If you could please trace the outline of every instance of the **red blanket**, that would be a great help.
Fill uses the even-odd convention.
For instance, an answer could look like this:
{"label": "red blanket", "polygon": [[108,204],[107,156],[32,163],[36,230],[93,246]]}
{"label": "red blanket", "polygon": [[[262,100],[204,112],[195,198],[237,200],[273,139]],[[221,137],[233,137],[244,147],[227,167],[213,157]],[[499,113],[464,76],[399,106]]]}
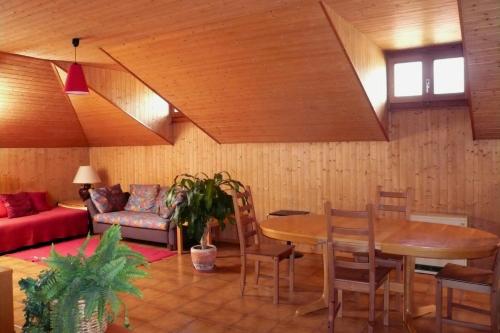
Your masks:
{"label": "red blanket", "polygon": [[39,243],[48,242],[58,239],[83,235],[87,234],[89,225],[87,212],[82,210],[64,208],[62,207],[57,207],[50,210],[33,215],[10,219],[6,218],[0,218],[0,253],[14,250],[22,247],[34,245]]}

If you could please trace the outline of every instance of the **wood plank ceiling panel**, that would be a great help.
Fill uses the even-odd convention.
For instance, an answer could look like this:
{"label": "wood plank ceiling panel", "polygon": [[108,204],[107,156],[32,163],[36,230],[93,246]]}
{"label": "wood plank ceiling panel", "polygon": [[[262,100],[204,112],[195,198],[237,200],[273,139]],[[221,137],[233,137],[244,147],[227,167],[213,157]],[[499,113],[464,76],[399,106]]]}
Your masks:
{"label": "wood plank ceiling panel", "polygon": [[303,2],[289,8],[246,16],[229,21],[152,37],[141,41],[126,43],[105,50],[115,58],[222,143],[251,142],[372,140],[385,140],[384,134],[351,65],[318,2]]}
{"label": "wood plank ceiling panel", "polygon": [[73,147],[86,146],[87,142],[81,127],[71,105],[62,90],[58,82],[57,76],[50,62],[21,56],[0,53],[0,148]]}
{"label": "wood plank ceiling panel", "polygon": [[460,4],[464,38],[464,47],[469,83],[471,107],[471,114],[473,121],[475,139],[500,139],[500,0],[484,0],[480,1],[462,0]]}
{"label": "wood plank ceiling panel", "polygon": [[[82,65],[87,83],[91,88],[123,111],[127,113],[155,133],[167,141],[165,143],[173,143],[173,134],[172,117],[169,113],[169,104],[150,89],[126,71],[88,65]],[[62,68],[67,72],[69,68],[70,63],[64,62],[56,62],[56,65]]]}
{"label": "wood plank ceiling panel", "polygon": [[[109,59],[98,50],[98,46],[108,46],[159,34],[171,33],[183,29],[208,25],[266,11],[278,11],[286,7],[300,9],[296,3],[317,4],[317,0],[210,0],[192,0],[188,1],[176,0],[155,1],[145,0],[116,0],[104,1],[98,0],[76,1],[59,0],[45,1],[22,1],[10,0],[0,2],[0,31],[4,32],[0,41],[0,50],[54,60],[72,60],[73,52],[70,42],[72,37],[78,36],[83,38],[79,53],[80,61],[111,63]],[[459,18],[456,0],[421,0],[417,1],[399,0],[327,0],[328,4],[383,49],[398,49],[459,41],[461,39]]]}
{"label": "wood plank ceiling panel", "polygon": [[[130,115],[119,108],[91,89],[89,95],[69,95],[69,97],[87,138],[89,146],[93,147],[108,146],[127,146],[160,145],[168,143],[164,139],[143,125]],[[67,74],[62,68],[56,66],[56,69],[61,79],[61,82],[65,82]]]}
{"label": "wood plank ceiling panel", "polygon": [[457,42],[461,40],[460,21],[457,0],[419,0],[415,1],[401,0],[362,0],[358,1],[348,0],[325,0],[338,14],[351,23],[359,30],[364,33],[380,47],[385,50],[393,50],[420,47],[438,44]]}

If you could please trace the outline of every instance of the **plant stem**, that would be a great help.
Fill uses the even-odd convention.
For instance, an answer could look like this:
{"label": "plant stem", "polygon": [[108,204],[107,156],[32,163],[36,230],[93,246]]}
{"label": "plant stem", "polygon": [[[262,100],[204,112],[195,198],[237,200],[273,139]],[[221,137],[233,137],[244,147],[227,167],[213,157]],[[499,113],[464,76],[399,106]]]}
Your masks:
{"label": "plant stem", "polygon": [[205,226],[205,229],[202,237],[200,243],[203,250],[205,250],[207,247],[208,228],[208,226]]}

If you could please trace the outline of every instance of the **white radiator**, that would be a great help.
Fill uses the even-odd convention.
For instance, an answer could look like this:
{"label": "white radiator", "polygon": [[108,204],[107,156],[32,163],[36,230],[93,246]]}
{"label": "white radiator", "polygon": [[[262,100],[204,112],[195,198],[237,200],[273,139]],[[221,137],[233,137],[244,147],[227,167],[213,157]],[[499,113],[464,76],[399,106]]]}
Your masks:
{"label": "white radiator", "polygon": [[[414,213],[410,215],[410,221],[415,221],[432,223],[453,225],[463,227],[468,227],[468,216],[464,215],[443,214],[427,213]],[[437,269],[444,266],[447,263],[452,263],[465,266],[467,265],[467,259],[451,260],[432,259],[422,258],[416,258],[416,264],[417,266],[416,271],[418,272],[430,274],[435,274]]]}

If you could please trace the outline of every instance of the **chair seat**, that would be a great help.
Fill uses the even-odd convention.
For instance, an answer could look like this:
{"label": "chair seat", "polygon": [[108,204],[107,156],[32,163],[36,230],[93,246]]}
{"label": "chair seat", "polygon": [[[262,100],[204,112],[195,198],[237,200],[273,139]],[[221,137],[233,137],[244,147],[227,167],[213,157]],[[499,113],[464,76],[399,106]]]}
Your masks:
{"label": "chair seat", "polygon": [[[369,282],[369,270],[345,268],[346,267],[335,267],[335,276],[336,280],[344,280],[360,282],[367,283]],[[378,286],[390,272],[392,268],[385,267],[377,267],[375,273],[375,281]]]}
{"label": "chair seat", "polygon": [[437,279],[450,280],[469,283],[482,285],[491,286],[493,282],[493,272],[490,270],[483,269],[472,267],[466,267],[450,263],[445,265],[445,266],[436,276]]}
{"label": "chair seat", "polygon": [[272,244],[261,244],[259,245],[255,245],[245,248],[245,254],[256,255],[271,257],[277,257],[282,258],[289,257],[293,251],[294,247],[290,245]]}

